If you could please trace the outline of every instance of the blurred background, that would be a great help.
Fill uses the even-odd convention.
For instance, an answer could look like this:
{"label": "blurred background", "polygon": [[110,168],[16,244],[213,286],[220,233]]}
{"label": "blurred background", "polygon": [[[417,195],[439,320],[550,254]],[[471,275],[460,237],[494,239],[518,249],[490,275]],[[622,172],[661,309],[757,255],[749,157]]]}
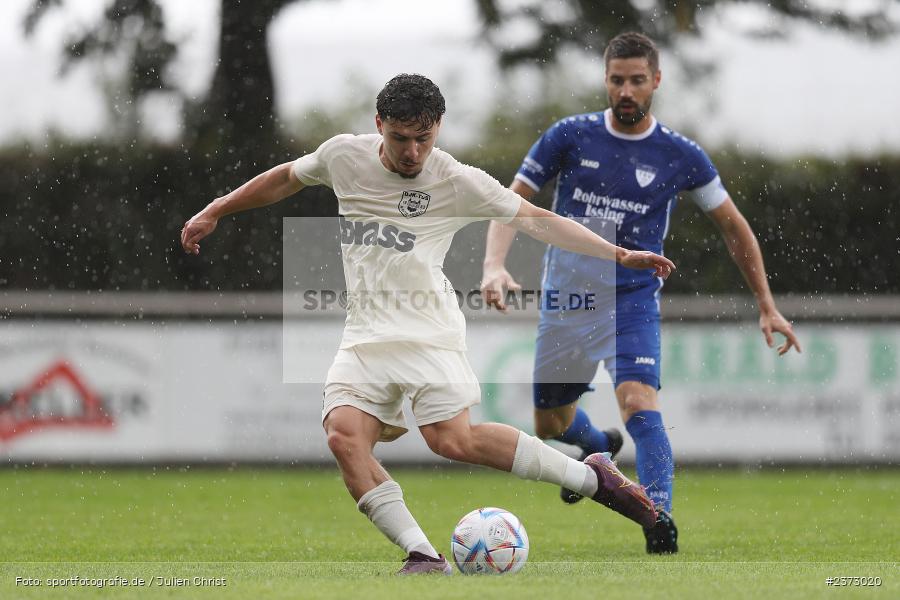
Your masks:
{"label": "blurred background", "polygon": [[[900,3],[894,0],[741,2],[735,1],[415,0],[8,0],[0,4],[0,102],[0,457],[9,464],[72,462],[224,462],[331,463],[320,428],[321,372],[287,378],[290,365],[327,364],[338,344],[340,312],[311,316],[286,308],[282,298],[286,259],[303,261],[304,235],[283,235],[296,218],[336,228],[337,205],[329,188],[312,188],[273,207],[225,219],[197,257],[184,256],[177,241],[181,225],[207,203],[270,167],[307,153],[338,132],[374,133],[374,94],[397,72],[423,72],[440,86],[449,104],[439,145],[508,184],[529,147],[546,128],[564,115],[605,109],[602,51],[610,37],[627,30],[644,30],[661,44],[663,81],[653,103],[658,120],[698,141],[711,156],[733,198],[759,236],[778,305],[795,326],[806,351],[777,360],[758,331],[753,303],[714,226],[688,201],[678,205],[665,251],[680,267],[664,290],[663,408],[678,458],[696,463],[894,463],[900,456],[900,221],[900,79]],[[507,319],[483,314],[471,318],[468,346],[486,395],[478,415],[530,428],[530,367],[535,315],[524,311]],[[453,281],[458,289],[477,289],[484,231],[475,229],[459,239],[448,262],[462,265]],[[390,461],[434,461],[415,432],[378,453]],[[597,392],[585,399],[597,422],[618,423],[614,401],[601,373]],[[528,288],[537,286],[540,249],[523,246],[511,270]]]}

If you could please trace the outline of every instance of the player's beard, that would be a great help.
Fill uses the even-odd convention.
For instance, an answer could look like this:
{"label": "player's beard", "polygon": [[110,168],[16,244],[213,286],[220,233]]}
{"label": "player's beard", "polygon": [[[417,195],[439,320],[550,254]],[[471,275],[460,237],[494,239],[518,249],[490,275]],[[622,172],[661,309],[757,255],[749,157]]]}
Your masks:
{"label": "player's beard", "polygon": [[[646,104],[642,105],[636,102],[621,102],[617,104],[610,103],[613,114],[617,121],[623,125],[632,126],[638,123],[649,113],[652,102],[652,95],[647,100]],[[621,105],[626,104],[635,109],[629,114],[621,111]]]}
{"label": "player's beard", "polygon": [[413,179],[417,177],[422,171],[422,164],[417,164],[420,168],[413,172],[405,172],[399,169],[402,167],[405,167],[402,160],[398,159],[395,165],[397,165],[395,172],[403,178],[408,179]]}

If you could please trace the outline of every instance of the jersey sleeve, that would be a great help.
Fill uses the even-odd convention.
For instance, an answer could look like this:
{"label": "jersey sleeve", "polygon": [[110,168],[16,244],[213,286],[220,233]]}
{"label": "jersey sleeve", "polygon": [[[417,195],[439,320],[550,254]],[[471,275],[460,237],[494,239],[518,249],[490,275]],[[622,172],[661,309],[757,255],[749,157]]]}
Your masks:
{"label": "jersey sleeve", "polygon": [[689,173],[685,192],[698,207],[705,212],[709,212],[722,204],[728,198],[728,194],[713,163],[703,149],[692,143],[691,159],[689,163]]}
{"label": "jersey sleeve", "polygon": [[458,216],[468,220],[497,220],[505,224],[513,219],[518,212],[523,198],[480,169],[466,165],[460,165],[459,170],[453,179],[457,194],[458,205]]}
{"label": "jersey sleeve", "polygon": [[296,177],[306,186],[319,185],[333,186],[329,165],[335,151],[343,139],[349,136],[343,134],[329,139],[322,143],[316,151],[296,159],[292,166],[292,170]]}
{"label": "jersey sleeve", "polygon": [[567,139],[565,121],[558,121],[535,142],[524,159],[515,177],[536,191],[540,190],[546,183],[554,178],[559,173]]}

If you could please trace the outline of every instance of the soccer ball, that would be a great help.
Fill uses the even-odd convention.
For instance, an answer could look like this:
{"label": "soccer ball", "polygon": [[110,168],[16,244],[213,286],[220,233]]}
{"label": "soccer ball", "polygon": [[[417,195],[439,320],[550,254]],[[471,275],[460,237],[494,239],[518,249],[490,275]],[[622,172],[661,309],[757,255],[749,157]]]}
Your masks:
{"label": "soccer ball", "polygon": [[455,529],[451,541],[451,551],[455,564],[463,574],[493,574],[516,573],[525,565],[529,550],[529,540],[524,526],[516,516],[500,508],[487,507],[477,509],[462,517]]}

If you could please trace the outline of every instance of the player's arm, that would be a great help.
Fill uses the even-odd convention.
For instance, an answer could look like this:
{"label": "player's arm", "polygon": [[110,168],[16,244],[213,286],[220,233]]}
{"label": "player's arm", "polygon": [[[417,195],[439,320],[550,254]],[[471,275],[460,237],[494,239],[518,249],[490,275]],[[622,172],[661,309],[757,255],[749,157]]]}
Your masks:
{"label": "player's arm", "polygon": [[[504,302],[505,292],[509,290],[517,291],[522,288],[505,268],[505,260],[516,234],[516,229],[512,226],[495,221],[491,221],[488,229],[481,287],[481,292],[487,304],[492,305],[505,313],[506,307]],[[509,188],[529,202],[536,194],[535,190],[516,178]]]}
{"label": "player's arm", "polygon": [[675,265],[669,259],[648,251],[633,251],[614,245],[575,221],[538,207],[523,199],[517,214],[509,223],[512,228],[525,233],[536,239],[568,251],[604,259],[613,260],[625,267],[636,269],[653,269],[656,276],[666,278],[675,269]]}
{"label": "player's arm", "polygon": [[760,311],[760,327],[769,346],[773,347],[775,342],[772,333],[778,332],[784,335],[787,340],[778,349],[779,356],[785,354],[793,347],[800,353],[801,348],[790,323],[783,317],[776,307],[768,283],[761,250],[755,235],[745,218],[731,199],[727,197],[722,204],[706,213],[716,225],[720,231],[731,255],[753,293]]}
{"label": "player's arm", "polygon": [[277,166],[257,176],[231,192],[210,202],[206,207],[185,223],[181,233],[181,243],[184,250],[192,254],[199,254],[199,241],[213,232],[220,218],[233,213],[269,205],[301,190],[304,186],[293,172],[291,161]]}

